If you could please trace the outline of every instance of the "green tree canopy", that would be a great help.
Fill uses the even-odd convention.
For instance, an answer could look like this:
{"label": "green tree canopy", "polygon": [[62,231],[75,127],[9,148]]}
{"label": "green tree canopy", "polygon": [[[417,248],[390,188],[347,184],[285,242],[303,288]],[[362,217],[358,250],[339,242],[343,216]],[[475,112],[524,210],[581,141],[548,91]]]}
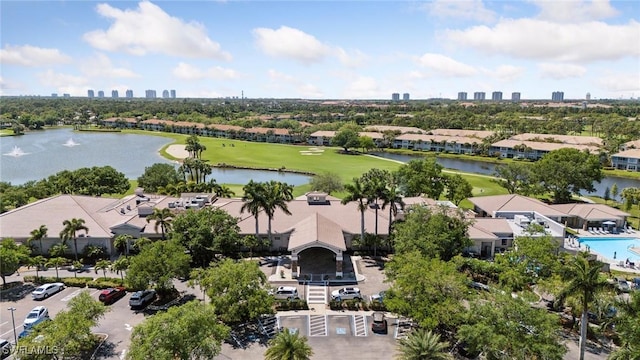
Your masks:
{"label": "green tree canopy", "polygon": [[179,174],[173,165],[165,163],[157,163],[145,168],[144,173],[137,179],[138,183],[138,186],[142,187],[147,193],[156,193],[161,188],[165,188],[170,184],[177,184],[181,178]]}
{"label": "green tree canopy", "polygon": [[335,192],[342,191],[344,187],[340,177],[337,173],[326,172],[324,173],[318,174],[312,177],[310,184],[312,190],[324,192],[328,194]]}
{"label": "green tree canopy", "polygon": [[453,357],[448,351],[449,343],[440,341],[440,335],[429,330],[419,329],[412,332],[405,338],[399,340],[398,345],[399,354],[396,358],[399,360],[446,360],[453,359]]}
{"label": "green tree canopy", "polygon": [[207,290],[207,294],[215,308],[216,312],[224,322],[229,323],[246,321],[254,319],[263,314],[273,313],[272,307],[274,300],[273,296],[269,294],[267,287],[268,285],[266,276],[255,261],[240,261],[236,262],[230,259],[226,259],[207,269],[206,273],[200,281],[200,286]]}
{"label": "green tree canopy", "polygon": [[533,165],[535,177],[546,191],[553,193],[554,202],[559,203],[565,203],[571,201],[571,194],[578,194],[583,190],[589,192],[595,191],[593,183],[601,181],[603,176],[602,171],[602,166],[597,155],[594,155],[571,148],[562,148],[562,149],[551,151]]}
{"label": "green tree canopy", "polygon": [[149,285],[153,285],[159,292],[165,292],[173,288],[172,280],[177,277],[188,275],[191,258],[186,252],[186,249],[176,241],[171,240],[167,241],[158,241],[143,247],[139,254],[130,258],[130,264],[126,274],[126,281],[133,289],[146,289]]}
{"label": "green tree canopy", "polygon": [[177,215],[172,222],[173,229],[171,238],[176,240],[188,250],[192,257],[193,262],[200,266],[205,267],[214,259],[215,253],[221,253],[229,255],[232,251],[236,250],[239,239],[239,232],[238,219],[230,215],[227,211],[217,208],[206,208],[198,210],[191,209]]}
{"label": "green tree canopy", "polygon": [[148,318],[134,328],[131,337],[131,344],[127,353],[127,359],[134,360],[145,360],[149,359],[164,360],[214,359],[220,353],[222,343],[229,335],[229,328],[220,322],[213,306],[209,304],[203,304],[198,301],[192,301],[184,305],[169,308],[167,312],[160,313]]}
{"label": "green tree canopy", "polygon": [[427,329],[453,330],[460,324],[463,318],[464,308],[461,301],[467,293],[466,276],[459,272],[453,262],[445,262],[437,258],[431,259],[426,258],[416,250],[412,252],[396,255],[386,266],[387,281],[392,282],[392,287],[385,297],[384,302],[387,309],[392,312],[407,316],[418,322],[420,326]]}
{"label": "green tree canopy", "polygon": [[498,179],[492,180],[507,190],[511,194],[518,194],[526,196],[534,194],[540,190],[537,187],[536,179],[534,178],[533,165],[525,163],[512,162],[507,164],[496,166],[495,171],[495,175]]}
{"label": "green tree canopy", "polygon": [[313,354],[312,348],[308,345],[306,337],[300,336],[298,331],[293,332],[286,328],[285,328],[277,334],[278,335],[269,341],[268,348],[265,354],[265,360],[309,360]]}
{"label": "green tree canopy", "polygon": [[356,148],[360,146],[360,139],[358,131],[352,126],[346,125],[339,130],[331,140],[331,145],[341,147],[343,148],[344,152],[348,152],[350,148]]}
{"label": "green tree canopy", "polygon": [[483,353],[487,359],[516,359],[520,360],[535,359],[554,359],[561,360],[567,351],[561,340],[559,333],[561,329],[556,315],[550,313],[545,309],[534,308],[527,301],[512,298],[509,294],[492,293],[494,297],[491,301],[479,300],[473,302],[466,321],[460,327],[457,335],[459,340],[467,344],[467,350],[473,353]]}
{"label": "green tree canopy", "polygon": [[10,275],[18,270],[23,262],[27,261],[31,252],[28,247],[19,245],[11,238],[7,238],[0,242],[0,276],[2,277],[3,287],[6,286],[6,276]]}
{"label": "green tree canopy", "polygon": [[394,235],[395,249],[398,254],[414,251],[418,251],[424,256],[431,258],[439,258],[446,261],[461,253],[466,248],[473,245],[467,234],[469,224],[462,214],[444,206],[432,210],[424,206],[412,206],[405,216],[405,220],[396,224]]}
{"label": "green tree canopy", "polygon": [[459,205],[461,201],[472,196],[473,186],[465,179],[461,175],[457,174],[445,176],[446,198],[452,202],[457,206]]}
{"label": "green tree canopy", "polygon": [[433,158],[419,160],[413,160],[401,166],[396,173],[398,184],[404,195],[410,197],[423,195],[433,199],[439,199],[445,187],[444,180],[444,176],[442,172],[443,167]]}

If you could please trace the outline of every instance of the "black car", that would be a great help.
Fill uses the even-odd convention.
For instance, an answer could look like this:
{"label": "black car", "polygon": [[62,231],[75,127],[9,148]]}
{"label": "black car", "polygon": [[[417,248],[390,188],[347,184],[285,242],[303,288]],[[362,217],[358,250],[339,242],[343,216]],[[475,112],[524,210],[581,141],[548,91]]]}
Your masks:
{"label": "black car", "polygon": [[387,334],[388,330],[388,324],[386,319],[384,313],[380,312],[374,312],[372,315],[372,332],[377,333],[383,334]]}

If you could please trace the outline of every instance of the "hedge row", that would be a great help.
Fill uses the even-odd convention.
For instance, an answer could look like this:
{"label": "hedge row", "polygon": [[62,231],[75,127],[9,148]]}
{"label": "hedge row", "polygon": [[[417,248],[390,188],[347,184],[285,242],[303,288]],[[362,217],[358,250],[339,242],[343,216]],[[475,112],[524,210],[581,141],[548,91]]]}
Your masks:
{"label": "hedge row", "polygon": [[303,300],[297,299],[299,300],[290,301],[286,300],[282,301],[277,301],[276,304],[276,310],[278,311],[297,310],[308,310],[309,308],[307,302]]}
{"label": "hedge row", "polygon": [[123,281],[119,278],[108,278],[100,277],[95,279],[91,277],[67,277],[63,278],[47,277],[38,277],[30,275],[23,277],[24,282],[31,282],[37,285],[47,283],[58,282],[62,282],[68,287],[78,287],[82,288],[86,287],[98,289],[103,289],[124,286],[127,291],[134,291],[136,290],[125,285]]}
{"label": "hedge row", "polygon": [[371,309],[372,310],[380,310],[383,308],[378,304],[372,303],[371,305],[364,301],[357,300],[342,300],[341,301],[335,300],[331,300],[329,304],[331,310],[362,310],[366,311]]}

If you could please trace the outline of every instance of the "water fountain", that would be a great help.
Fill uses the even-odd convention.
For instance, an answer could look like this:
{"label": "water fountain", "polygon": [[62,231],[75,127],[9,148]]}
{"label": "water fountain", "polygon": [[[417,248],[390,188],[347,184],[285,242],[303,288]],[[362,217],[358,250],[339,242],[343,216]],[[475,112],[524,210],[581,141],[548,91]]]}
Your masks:
{"label": "water fountain", "polygon": [[25,155],[27,155],[20,147],[16,146],[14,146],[12,150],[8,153],[4,154],[5,155],[15,157],[19,157]]}
{"label": "water fountain", "polygon": [[65,144],[62,145],[69,147],[72,147],[80,145],[80,144],[75,142],[73,139],[74,138],[70,138]]}

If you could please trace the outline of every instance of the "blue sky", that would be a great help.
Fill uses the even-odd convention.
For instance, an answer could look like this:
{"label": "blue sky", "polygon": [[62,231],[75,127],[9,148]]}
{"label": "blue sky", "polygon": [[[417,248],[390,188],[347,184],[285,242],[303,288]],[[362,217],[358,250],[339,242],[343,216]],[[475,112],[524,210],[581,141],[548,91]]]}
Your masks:
{"label": "blue sky", "polygon": [[160,97],[163,89],[175,89],[178,97],[240,97],[242,92],[249,98],[367,99],[390,99],[392,93],[410,93],[412,99],[454,98],[460,90],[468,93],[502,91],[507,99],[513,91],[522,92],[522,99],[550,99],[552,91],[564,91],[566,99],[583,99],[588,91],[594,99],[640,97],[640,1],[574,0],[485,1],[481,0],[391,1],[143,1],[4,1],[0,2],[1,25],[0,72],[0,94],[5,95],[44,95],[69,93],[73,96],[87,96],[87,89],[104,90],[107,97],[116,88],[122,97],[126,89],[133,89],[135,97],[143,97],[145,89],[155,89]]}

